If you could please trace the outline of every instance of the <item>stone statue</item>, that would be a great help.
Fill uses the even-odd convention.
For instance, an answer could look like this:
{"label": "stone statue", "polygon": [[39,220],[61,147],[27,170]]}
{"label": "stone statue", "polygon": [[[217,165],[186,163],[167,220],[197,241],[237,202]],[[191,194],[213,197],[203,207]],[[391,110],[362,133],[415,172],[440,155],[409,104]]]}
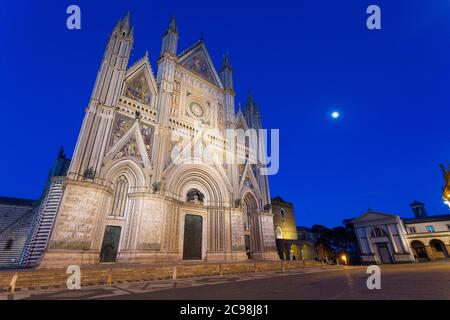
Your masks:
{"label": "stone statue", "polygon": [[95,177],[95,172],[92,167],[88,168],[87,168],[84,173],[84,178],[87,180],[93,180]]}
{"label": "stone statue", "polygon": [[236,199],[235,202],[235,208],[239,208],[241,205],[241,199]]}
{"label": "stone statue", "polygon": [[161,190],[162,182],[156,182],[152,184],[153,189],[153,193],[157,193]]}
{"label": "stone statue", "polygon": [[199,190],[195,189],[191,189],[187,194],[187,202],[191,202],[198,203],[198,202],[203,203],[205,198],[204,196]]}
{"label": "stone statue", "polygon": [[139,120],[140,118],[141,120],[141,116],[142,117],[140,112],[139,111],[135,111],[135,119]]}

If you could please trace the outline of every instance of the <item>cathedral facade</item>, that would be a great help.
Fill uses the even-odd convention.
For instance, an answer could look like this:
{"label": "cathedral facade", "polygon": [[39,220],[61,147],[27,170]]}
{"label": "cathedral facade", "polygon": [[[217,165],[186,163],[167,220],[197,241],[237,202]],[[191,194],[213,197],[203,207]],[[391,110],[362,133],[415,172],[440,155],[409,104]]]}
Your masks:
{"label": "cathedral facade", "polygon": [[[260,170],[263,165],[249,161],[254,151],[248,141],[232,143],[226,137],[228,130],[257,130],[261,128],[261,116],[257,106],[250,95],[243,111],[235,111],[235,97],[232,67],[226,54],[220,72],[216,71],[203,41],[199,41],[178,55],[178,29],[174,17],[163,36],[157,71],[155,77],[147,54],[129,67],[129,59],[134,40],[134,30],[128,15],[117,23],[111,35],[101,64],[67,175],[62,186],[63,192],[51,234],[40,264],[44,268],[76,264],[81,265],[103,263],[142,263],[192,261],[221,261],[272,260],[279,259],[277,255],[268,179]],[[208,151],[207,157],[182,158],[178,155],[197,146]],[[243,161],[225,162],[220,160],[231,154]],[[198,138],[199,127],[212,130]]]}

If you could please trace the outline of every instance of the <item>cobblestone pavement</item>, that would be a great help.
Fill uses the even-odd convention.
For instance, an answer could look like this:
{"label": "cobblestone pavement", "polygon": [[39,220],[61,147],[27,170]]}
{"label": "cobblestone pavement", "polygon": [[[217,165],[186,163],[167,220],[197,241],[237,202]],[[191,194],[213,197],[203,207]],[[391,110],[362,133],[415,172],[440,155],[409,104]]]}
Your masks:
{"label": "cobblestone pavement", "polygon": [[[62,290],[50,292],[16,293],[13,299],[132,299],[171,300],[175,299],[188,300],[213,300],[217,299],[230,300],[250,299],[263,300],[332,299],[450,299],[450,260],[430,263],[381,266],[381,290],[368,290],[366,284],[368,276],[366,267],[354,267],[346,269],[327,269],[313,268],[306,270],[293,270],[282,272],[275,272],[207,277],[202,278],[130,283],[117,285],[85,288],[75,291]],[[0,299],[13,298],[3,295]]]}

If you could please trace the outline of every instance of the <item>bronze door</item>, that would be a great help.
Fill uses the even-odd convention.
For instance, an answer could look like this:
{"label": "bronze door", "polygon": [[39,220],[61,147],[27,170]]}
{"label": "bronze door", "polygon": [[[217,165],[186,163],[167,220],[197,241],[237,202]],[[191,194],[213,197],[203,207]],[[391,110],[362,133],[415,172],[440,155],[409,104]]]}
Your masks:
{"label": "bronze door", "polygon": [[106,226],[103,241],[100,257],[100,262],[116,262],[121,231],[121,227],[115,226]]}
{"label": "bronze door", "polygon": [[195,215],[186,215],[185,218],[184,235],[183,256],[183,260],[202,260],[202,217]]}

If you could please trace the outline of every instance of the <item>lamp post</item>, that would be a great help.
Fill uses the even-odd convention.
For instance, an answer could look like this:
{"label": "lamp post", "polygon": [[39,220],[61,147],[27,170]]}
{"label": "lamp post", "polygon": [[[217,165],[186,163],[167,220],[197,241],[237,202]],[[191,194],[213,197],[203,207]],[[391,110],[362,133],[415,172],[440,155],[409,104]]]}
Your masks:
{"label": "lamp post", "polygon": [[341,258],[344,263],[345,266],[347,266],[347,258],[345,253],[343,254],[342,254]]}

